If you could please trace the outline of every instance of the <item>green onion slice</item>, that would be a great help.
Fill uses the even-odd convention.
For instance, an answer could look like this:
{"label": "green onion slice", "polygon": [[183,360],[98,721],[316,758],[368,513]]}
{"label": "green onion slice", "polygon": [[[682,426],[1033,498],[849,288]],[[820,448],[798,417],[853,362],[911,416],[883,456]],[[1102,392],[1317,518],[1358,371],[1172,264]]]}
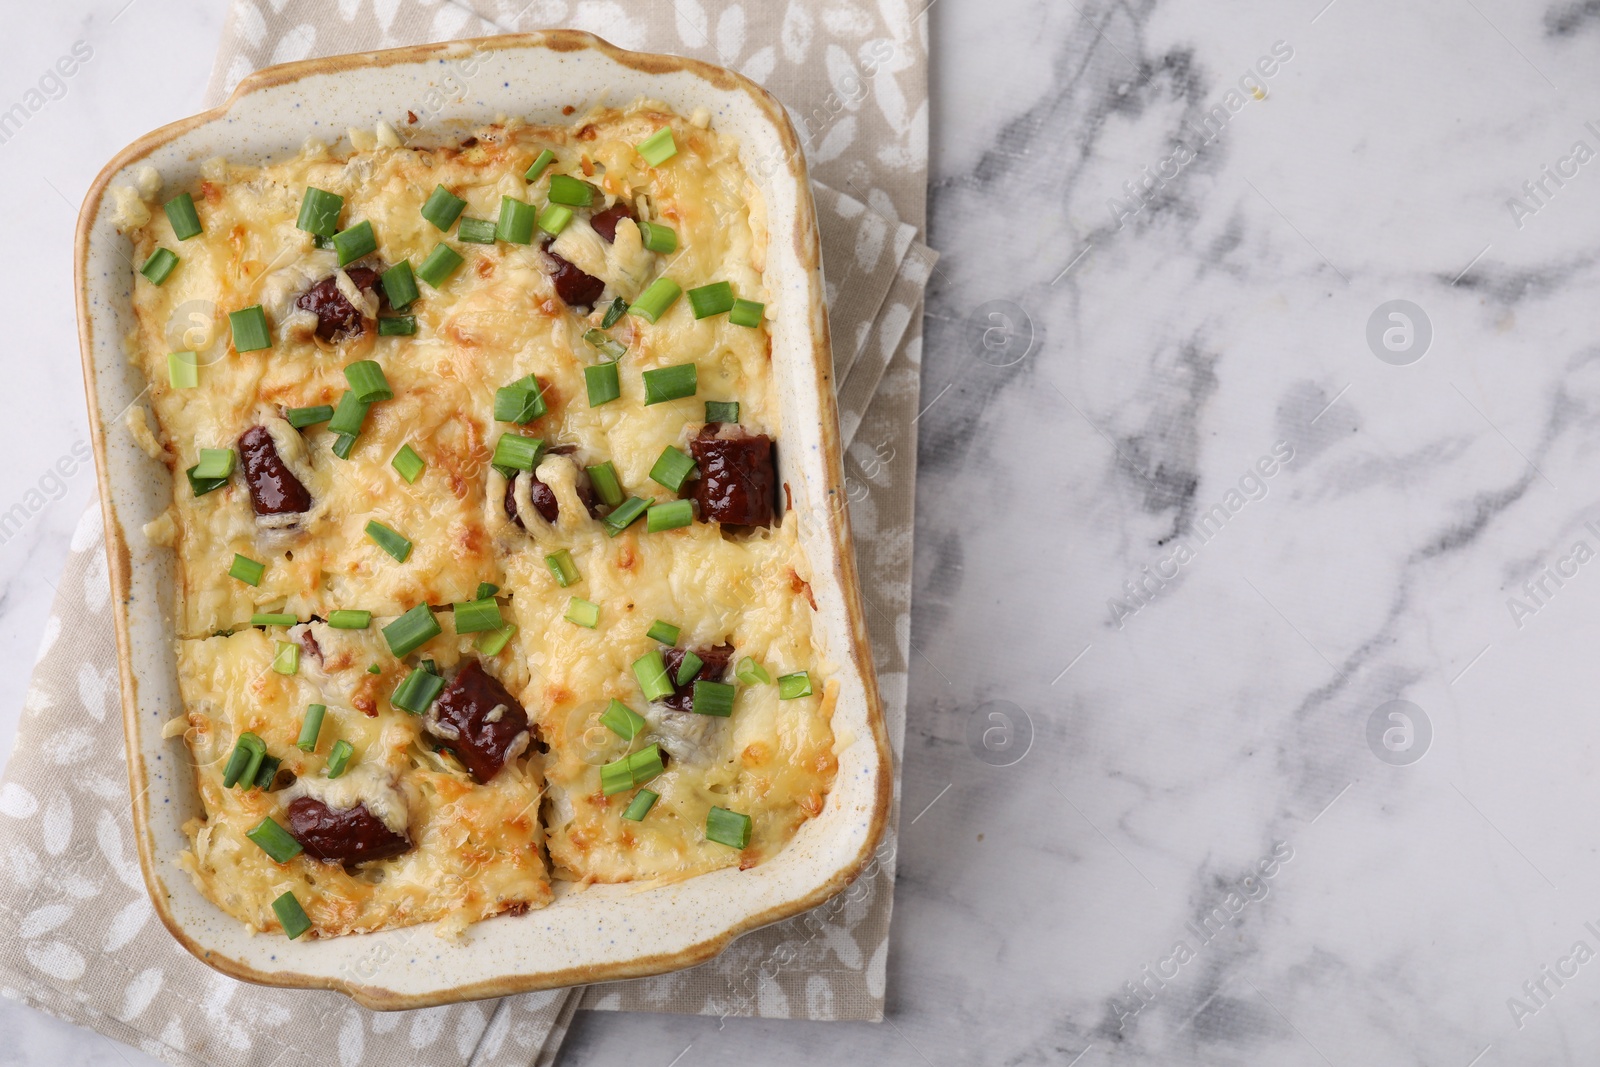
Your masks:
{"label": "green onion slice", "polygon": [[499,592],[500,586],[487,582],[480,582],[477,588],[475,598],[480,600],[494,596]]}
{"label": "green onion slice", "polygon": [[359,434],[368,410],[368,404],[360,400],[354,391],[346,391],[341,397],[336,410],[328,424],[328,430],[339,435],[347,435],[353,437]]}
{"label": "green onion slice", "polygon": [[475,633],[502,629],[504,622],[500,607],[496,599],[492,595],[480,599],[453,604],[456,633]]}
{"label": "green onion slice", "polygon": [[444,689],[445,683],[441,676],[420,668],[410,673],[391,694],[390,703],[395,707],[412,714],[425,714],[432,703]]}
{"label": "green onion slice", "polygon": [[689,683],[704,665],[704,661],[694,652],[686,650],[681,660],[674,680],[677,686],[683,686]]}
{"label": "green onion slice", "polygon": [[337,194],[308,186],[304,193],[296,225],[298,229],[320,237],[333,238],[338,230],[338,221],[345,199]]}
{"label": "green onion slice", "polygon": [[660,798],[658,794],[648,789],[640,789],[622,814],[622,818],[632,821],[642,821]]}
{"label": "green onion slice", "polygon": [[584,374],[588,402],[591,409],[620,398],[620,378],[615,361],[584,367]]}
{"label": "green onion slice", "polygon": [[500,653],[519,628],[514,624],[507,623],[502,629],[481,634],[474,643],[476,648],[486,656],[494,656]]}
{"label": "green onion slice", "polygon": [[662,532],[691,525],[694,517],[692,501],[684,499],[653,505],[648,508],[646,528],[649,533]]}
{"label": "green onion slice", "polygon": [[498,421],[526,424],[544,415],[548,409],[543,395],[544,388],[535,375],[530,374],[506,386],[496,389],[494,405],[494,417]]}
{"label": "green onion slice", "polygon": [[531,183],[537,180],[555,159],[554,153],[549,148],[540,152],[525,173],[525,180]]}
{"label": "green onion slice", "polygon": [[383,628],[382,632],[394,657],[401,658],[441,633],[440,625],[426,604],[419,604],[408,611]]}
{"label": "green onion slice", "polygon": [[179,257],[168,249],[158,246],[140,269],[140,273],[156,286],[162,285],[179,262]]}
{"label": "green onion slice", "polygon": [[656,323],[682,292],[681,287],[673,280],[663,276],[655,280],[634,302],[629,308],[630,313],[652,324]]}
{"label": "green onion slice", "polygon": [[421,209],[421,215],[441,232],[448,232],[467,205],[466,201],[452,194],[443,184],[438,184]]}
{"label": "green onion slice", "polygon": [[582,207],[591,207],[595,191],[593,186],[582,180],[563,174],[555,174],[550,178],[548,193],[548,200],[554,204]]}
{"label": "green onion slice", "polygon": [[321,704],[309,704],[296,743],[297,748],[308,753],[314,751],[326,711],[326,706]]}
{"label": "green onion slice", "polygon": [[271,665],[273,672],[285,675],[294,675],[298,672],[300,647],[296,642],[277,642],[275,655]]}
{"label": "green onion slice", "polygon": [[378,401],[392,399],[394,393],[380,364],[372,360],[361,360],[344,367],[344,374],[357,401],[363,404],[370,404]]}
{"label": "green onion slice", "polygon": [[765,304],[740,298],[735,300],[729,315],[729,321],[737,326],[754,328],[760,326],[764,318]]}
{"label": "green onion slice", "polygon": [[296,615],[287,613],[253,613],[250,620],[250,626],[293,626],[299,621]]}
{"label": "green onion slice", "polygon": [[332,452],[341,459],[349,459],[357,440],[357,436],[353,434],[339,434],[331,448]]}
{"label": "green onion slice", "polygon": [[271,339],[263,308],[258,304],[229,313],[230,328],[233,346],[238,353],[267,349],[271,346]]}
{"label": "green onion slice", "polygon": [[638,222],[643,246],[650,251],[663,254],[670,254],[676,251],[678,246],[678,238],[675,230],[658,222]]}
{"label": "green onion slice", "polygon": [[628,304],[620,296],[614,298],[604,315],[600,325],[601,330],[608,330],[619,321],[628,308]]}
{"label": "green onion slice", "polygon": [[677,149],[670,127],[663,127],[637,145],[636,149],[650,166],[658,166],[676,155]]}
{"label": "green onion slice", "polygon": [[338,256],[338,266],[343,267],[377,250],[377,244],[374,232],[370,221],[365,221],[333,235],[332,241]]}
{"label": "green onion slice", "polygon": [[292,891],[287,891],[272,902],[272,907],[287,937],[292,940],[297,938],[310,929],[312,924]]}
{"label": "green onion slice", "polygon": [[265,564],[236,553],[229,570],[229,576],[251,586],[258,586],[264,574]]}
{"label": "green onion slice", "polygon": [[463,257],[447,244],[440,242],[432,251],[417,270],[417,277],[435,289],[441,288],[444,283],[464,262]]}
{"label": "green onion slice", "polygon": [[632,663],[632,669],[646,699],[650,701],[660,700],[672,694],[674,689],[665,666],[661,651],[657,648]]}
{"label": "green onion slice", "polygon": [[413,546],[410,540],[377,520],[369,520],[365,528],[366,534],[384,551],[399,562],[404,563],[411,553]]}
{"label": "green onion slice", "polygon": [[650,505],[650,500],[637,497],[631,497],[615,509],[602,520],[608,528],[610,536],[615,537],[645,514]]}
{"label": "green onion slice", "polygon": [[254,780],[255,787],[259,790],[270,791],[282,762],[280,757],[265,756],[262,761],[258,772]]}
{"label": "green onion slice", "polygon": [[246,836],[254,842],[276,862],[282,864],[304,851],[299,842],[269,816],[264,819],[246,832]]}
{"label": "green onion slice", "polygon": [[672,647],[676,644],[681,634],[681,628],[664,620],[656,619],[646,633],[646,637]]}
{"label": "green onion slice", "polygon": [[599,718],[600,723],[625,740],[631,741],[645,730],[647,724],[646,720],[620,701],[612,698],[607,708]]}
{"label": "green onion slice", "polygon": [[287,409],[285,413],[285,418],[292,427],[299,429],[328,421],[334,414],[334,409],[330,404]]}
{"label": "green onion slice", "polygon": [[621,358],[627,351],[626,346],[611,337],[600,329],[591,328],[585,331],[583,339],[608,359],[614,361]]}
{"label": "green onion slice", "polygon": [[394,468],[408,484],[415,484],[427,465],[408,443],[399,450],[391,460],[391,464]]}
{"label": "green onion slice", "polygon": [[740,406],[738,402],[705,401],[705,421],[709,423],[735,423],[739,421]]}
{"label": "green onion slice", "polygon": [[414,335],[417,331],[417,324],[416,317],[412,315],[403,316],[383,316],[378,319],[378,336],[407,336]]}
{"label": "green onion slice", "polygon": [[497,238],[497,227],[495,221],[479,219],[471,217],[462,217],[457,232],[458,239],[464,242],[488,245],[494,244]]}
{"label": "green onion slice", "polygon": [[570,223],[573,217],[573,210],[569,207],[553,203],[546,206],[539,214],[537,218],[537,224],[540,229],[553,236],[559,235]]}
{"label": "green onion slice", "polygon": [[739,661],[736,667],[736,676],[741,683],[747,686],[759,684],[769,684],[772,680],[765,668],[751,657],[746,656]]}
{"label": "green onion slice", "polygon": [[739,849],[745,849],[750,841],[752,822],[749,816],[731,811],[714,805],[708,813],[706,825],[706,835],[708,840]]}
{"label": "green onion slice", "polygon": [[728,717],[732,714],[736,690],[732,684],[700,679],[694,682],[691,710],[698,714],[720,717]]}
{"label": "green onion slice", "polygon": [[227,484],[228,479],[197,479],[194,474],[198,465],[187,469],[186,474],[194,496],[199,497],[216,490]]}
{"label": "green onion slice", "polygon": [[178,240],[182,241],[187,240],[203,232],[191,195],[187,193],[182,193],[165,203],[164,210]]}
{"label": "green onion slice", "polygon": [[326,621],[330,627],[340,629],[365,629],[371,624],[372,612],[354,609],[339,609],[330,612]]}
{"label": "green onion slice", "polygon": [[699,473],[695,462],[689,455],[670,445],[665,447],[650,471],[650,478],[674,493],[680,492],[684,483]]}
{"label": "green onion slice", "polygon": [[598,625],[600,608],[597,604],[577,597],[571,597],[564,618],[568,621],[585,628],[594,629]]}
{"label": "green onion slice", "polygon": [[327,778],[335,779],[341,776],[346,769],[353,752],[353,746],[346,740],[340,739],[335,741],[331,747],[326,766]]}
{"label": "green onion slice", "polygon": [[173,389],[195,388],[199,385],[198,358],[196,353],[189,351],[179,351],[168,354],[169,381]]}
{"label": "green onion slice", "polygon": [[546,556],[545,560],[548,567],[558,583],[563,588],[571,586],[580,580],[580,576],[569,550],[563,548],[557,552]]}
{"label": "green onion slice", "polygon": [[545,444],[542,439],[525,437],[517,434],[504,433],[497,441],[492,458],[492,463],[495,467],[532,472],[543,455]]}
{"label": "green onion slice", "polygon": [[609,796],[646,783],[663,772],[665,768],[658,744],[657,743],[614,762],[601,767],[602,786],[604,795]]}
{"label": "green onion slice", "polygon": [[729,312],[733,307],[735,298],[730,282],[723,281],[689,290],[687,294],[694,316],[698,320]]}
{"label": "green onion slice", "polygon": [[812,694],[812,687],[811,680],[807,671],[800,671],[779,677],[778,682],[780,699],[787,700],[808,696]]}
{"label": "green onion slice", "polygon": [[380,277],[380,283],[389,302],[396,311],[403,311],[420,297],[420,293],[416,284],[414,272],[409,260],[402,260],[383,272]]}
{"label": "green onion slice", "polygon": [[534,226],[537,212],[533,205],[509,196],[502,196],[500,213],[496,233],[498,239],[513,243],[526,245],[532,242]]}
{"label": "green onion slice", "polygon": [[223,449],[201,448],[199,452],[199,460],[195,468],[195,477],[206,480],[229,477],[235,468],[237,455],[232,448]]}
{"label": "green onion slice", "polygon": [[585,467],[586,473],[590,476],[591,485],[599,502],[607,506],[616,507],[623,502],[624,496],[618,475],[612,462],[606,461],[598,465]]}
{"label": "green onion slice", "polygon": [[697,366],[692,362],[643,372],[646,406],[671,400],[693,396],[697,388]]}
{"label": "green onion slice", "polygon": [[224,788],[233,788],[241,779],[252,782],[266,751],[265,744],[260,737],[252,732],[246,732],[239,735],[224,770],[223,779]]}

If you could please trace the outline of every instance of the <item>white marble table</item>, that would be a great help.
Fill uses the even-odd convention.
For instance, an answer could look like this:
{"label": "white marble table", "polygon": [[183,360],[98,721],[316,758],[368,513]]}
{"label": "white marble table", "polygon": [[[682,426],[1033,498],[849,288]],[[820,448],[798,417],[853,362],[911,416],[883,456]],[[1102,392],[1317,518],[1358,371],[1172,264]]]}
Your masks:
{"label": "white marble table", "polygon": [[[930,296],[924,391],[912,693],[888,1025],[807,1024],[608,1014],[579,1016],[562,1063],[1225,1064],[1593,1064],[1600,1052],[1600,777],[1592,772],[1600,722],[1600,454],[1600,346],[1595,340],[1600,132],[1600,19],[1575,3],[1454,2],[980,4],[937,0],[932,244],[944,254]],[[206,75],[220,15],[198,0],[83,0],[9,11],[2,110],[79,39],[93,58],[0,149],[0,182],[12,227],[0,274],[8,293],[12,418],[1,421],[0,514],[21,501],[29,518],[0,544],[0,754],[8,744],[66,536],[91,490],[87,471],[48,481],[48,470],[85,435],[69,279],[74,207],[101,160],[137,133],[193,110]],[[143,1063],[139,1053],[0,1001],[0,1062]]]}

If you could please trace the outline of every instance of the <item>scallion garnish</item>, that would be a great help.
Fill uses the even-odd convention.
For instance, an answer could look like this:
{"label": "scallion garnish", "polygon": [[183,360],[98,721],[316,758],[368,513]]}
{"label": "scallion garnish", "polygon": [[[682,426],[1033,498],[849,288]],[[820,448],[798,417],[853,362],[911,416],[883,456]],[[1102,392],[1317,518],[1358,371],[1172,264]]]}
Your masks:
{"label": "scallion garnish", "polygon": [[738,402],[705,401],[705,422],[710,423],[735,423],[739,421],[740,406]]}
{"label": "scallion garnish", "polygon": [[642,376],[645,390],[645,406],[672,400],[693,396],[697,388],[697,366],[691,362],[663,368],[644,371]]}
{"label": "scallion garnish", "polygon": [[223,783],[224,788],[233,788],[241,779],[252,783],[266,752],[265,744],[260,737],[252,732],[244,732],[237,737],[236,743],[224,768]]}
{"label": "scallion garnish", "polygon": [[620,505],[624,499],[619,477],[612,462],[608,460],[600,464],[585,468],[596,496],[601,504],[613,507]]}
{"label": "scallion garnish", "polygon": [[321,704],[309,704],[296,743],[297,748],[308,753],[314,751],[326,711],[326,706]]}
{"label": "scallion garnish", "polygon": [[729,321],[736,325],[753,328],[761,326],[764,316],[765,304],[740,298],[735,300],[732,308],[729,313]]}
{"label": "scallion garnish", "polygon": [[194,496],[199,497],[216,490],[227,484],[228,479],[224,478],[218,479],[199,479],[194,475],[198,465],[188,468],[186,474]]}
{"label": "scallion garnish", "polygon": [[394,395],[380,364],[372,360],[361,360],[344,367],[344,374],[357,401],[363,404],[369,404],[379,401],[391,399]]}
{"label": "scallion garnish", "polygon": [[443,632],[427,604],[419,604],[397,618],[381,630],[395,658],[401,658]]}
{"label": "scallion garnish", "polygon": [[229,570],[229,576],[251,586],[258,586],[264,574],[265,564],[236,553]]}
{"label": "scallion garnish", "polygon": [[706,825],[706,836],[708,840],[713,841],[739,849],[747,848],[751,836],[752,822],[749,816],[731,811],[718,806],[712,806],[708,813]]}
{"label": "scallion garnish", "polygon": [[229,313],[230,329],[233,346],[238,353],[267,349],[271,346],[271,339],[263,308],[258,304]]}
{"label": "scallion garnish", "polygon": [[179,262],[179,256],[164,247],[157,247],[141,268],[140,273],[156,286],[162,285]]}
{"label": "scallion garnish", "polygon": [[275,779],[282,762],[279,757],[265,756],[262,761],[254,780],[254,785],[258,790],[269,791]]}
{"label": "scallion garnish", "polygon": [[589,207],[592,203],[595,191],[593,186],[586,182],[568,175],[557,174],[551,176],[548,192],[548,199],[551,203],[576,207]]}
{"label": "scallion garnish", "polygon": [[397,311],[403,311],[419,298],[420,294],[416,284],[414,272],[409,260],[402,260],[383,272],[380,277],[380,283],[391,306]]}
{"label": "scallion garnish", "polygon": [[725,313],[731,310],[735,299],[730,282],[723,281],[689,290],[687,294],[694,317],[698,320]]}
{"label": "scallion garnish", "polygon": [[540,229],[553,236],[558,236],[572,220],[573,214],[572,208],[553,203],[546,206],[539,214],[537,218],[537,224]]}
{"label": "scallion garnish", "polygon": [[245,835],[255,843],[277,863],[285,863],[303,851],[299,842],[269,816],[247,831]]}
{"label": "scallion garnish", "polygon": [[614,537],[620,534],[630,525],[644,515],[650,504],[649,500],[637,497],[631,497],[618,506],[602,520],[608,528],[610,536]]}
{"label": "scallion garnish", "polygon": [[326,778],[331,779],[336,779],[344,773],[353,753],[353,747],[347,740],[339,739],[334,742],[330,750],[326,766]]}
{"label": "scallion garnish", "polygon": [[549,148],[540,152],[525,173],[525,180],[531,183],[537,180],[555,159],[554,153]]}
{"label": "scallion garnish", "polygon": [[195,478],[205,480],[229,477],[235,467],[237,455],[232,448],[223,449],[201,448],[199,452],[199,460],[195,468]]}
{"label": "scallion garnish", "polygon": [[675,252],[678,246],[678,238],[675,230],[658,222],[643,221],[638,223],[643,246],[647,250],[658,253],[667,254]]}
{"label": "scallion garnish", "polygon": [[274,672],[285,675],[294,675],[298,672],[300,647],[296,642],[276,642],[276,649],[271,668]]}
{"label": "scallion garnish", "polygon": [[663,276],[655,280],[634,302],[629,308],[630,313],[653,324],[666,312],[682,292],[681,287],[673,280]]}
{"label": "scallion garnish", "polygon": [[611,337],[601,329],[592,328],[585,331],[584,340],[608,359],[612,361],[619,359],[626,353],[627,349],[625,345]]}
{"label": "scallion garnish", "polygon": [[332,452],[339,458],[348,460],[357,441],[357,436],[353,434],[339,434],[331,447]]}
{"label": "scallion garnish", "polygon": [[165,203],[164,210],[173,229],[175,237],[181,241],[187,240],[203,232],[191,195],[187,193],[182,193]]}
{"label": "scallion garnish", "polygon": [[569,599],[569,604],[564,616],[566,620],[580,626],[591,629],[596,628],[599,620],[599,606],[592,602],[576,597]]}
{"label": "scallion garnish", "polygon": [[632,821],[642,821],[660,798],[658,794],[648,789],[640,789],[622,814],[622,818]]}
{"label": "scallion garnish", "polygon": [[378,318],[378,336],[407,336],[414,335],[417,330],[416,316],[411,315],[403,316],[383,316]]}
{"label": "scallion garnish", "polygon": [[296,225],[298,229],[322,237],[331,238],[338,232],[338,221],[345,199],[337,194],[308,186],[304,193]]}
{"label": "scallion garnish", "polygon": [[681,628],[664,620],[656,619],[646,633],[646,637],[672,647],[676,644],[681,634]]}
{"label": "scallion garnish", "polygon": [[334,413],[328,424],[328,430],[339,435],[347,435],[353,437],[359,434],[368,410],[368,404],[360,400],[354,391],[346,391],[342,396]]}
{"label": "scallion garnish", "polygon": [[432,703],[444,689],[445,681],[435,673],[420,668],[410,673],[391,694],[390,703],[395,707],[412,714],[425,714]]}
{"label": "scallion garnish", "polygon": [[584,367],[584,373],[588,403],[591,409],[620,398],[620,380],[616,362],[612,361]]}
{"label": "scallion garnish", "polygon": [[691,709],[694,713],[719,717],[729,717],[732,713],[736,691],[735,687],[730,684],[702,679],[694,681]]}
{"label": "scallion garnish", "polygon": [[676,685],[681,687],[688,684],[696,675],[705,663],[695,652],[686,649],[681,660],[674,679]]}
{"label": "scallion garnish", "polygon": [[497,421],[526,424],[546,414],[547,406],[543,396],[544,389],[535,375],[531,374],[495,391],[494,416]]}
{"label": "scallion garnish", "polygon": [[411,553],[413,546],[411,541],[391,528],[375,520],[369,520],[365,527],[366,534],[384,551],[399,562],[404,563]]}
{"label": "scallion garnish", "polygon": [[370,221],[365,221],[333,235],[332,241],[338,257],[338,266],[343,267],[377,250],[377,244],[374,232]]}
{"label": "scallion garnish", "polygon": [[811,680],[807,671],[798,671],[778,678],[779,696],[782,700],[794,699],[811,695],[812,691]]}
{"label": "scallion garnish", "polygon": [[372,615],[370,611],[351,609],[339,609],[330,612],[326,621],[330,627],[340,629],[366,629],[370,624]]}
{"label": "scallion garnish", "polygon": [[491,461],[494,466],[504,469],[520,470],[532,472],[538,464],[544,451],[545,444],[542,439],[525,437],[517,434],[505,433],[497,440]]}
{"label": "scallion garnish", "polygon": [[491,245],[495,243],[497,227],[495,221],[479,219],[471,217],[462,217],[457,232],[458,239],[464,242]]}
{"label": "scallion garnish", "polygon": [[580,580],[580,576],[569,550],[563,549],[555,553],[546,556],[545,560],[549,569],[561,587],[568,587]]}
{"label": "scallion garnish", "polygon": [[636,149],[650,166],[658,166],[675,155],[677,151],[671,128],[663,127],[637,145]]}
{"label": "scallion garnish", "polygon": [[394,468],[408,484],[415,484],[427,465],[408,443],[399,450],[391,460],[391,464]]}
{"label": "scallion garnish", "polygon": [[600,326],[601,330],[608,330],[619,321],[628,308],[628,304],[620,296],[614,298],[603,317]]}
{"label": "scallion garnish", "polygon": [[327,422],[334,414],[334,408],[330,405],[319,405],[288,409],[285,413],[285,419],[293,428],[302,429],[320,423]]}
{"label": "scallion garnish", "polygon": [[519,628],[514,624],[507,623],[502,629],[481,634],[473,644],[483,655],[494,656],[500,653]]}
{"label": "scallion garnish", "polygon": [[253,613],[250,620],[250,626],[293,626],[299,621],[296,615],[288,613]]}
{"label": "scallion garnish", "polygon": [[665,447],[650,471],[650,478],[674,493],[680,492],[684,483],[698,474],[698,469],[692,457],[671,445]]}
{"label": "scallion garnish", "polygon": [[646,530],[650,533],[662,532],[691,525],[694,517],[692,502],[686,498],[665,503],[654,504],[648,508],[647,515]]}
{"label": "scallion garnish", "polygon": [[444,283],[464,261],[462,256],[442,241],[432,251],[417,270],[417,277],[435,289],[441,288]]}
{"label": "scallion garnish", "polygon": [[168,362],[169,380],[171,387],[175,389],[194,388],[198,387],[198,358],[196,353],[188,351],[180,351],[168,353]]}
{"label": "scallion garnish", "polygon": [[500,212],[496,232],[497,239],[518,244],[531,244],[537,212],[533,205],[509,196],[502,196]]}
{"label": "scallion garnish", "polygon": [[444,185],[438,184],[421,209],[421,215],[440,231],[448,232],[467,205],[465,200],[454,195]]}
{"label": "scallion garnish", "polygon": [[632,669],[646,699],[650,701],[660,700],[672,694],[674,690],[666,668],[661,650],[657,649],[650,652],[632,663]]}
{"label": "scallion garnish", "polygon": [[657,743],[600,768],[604,796],[609,796],[646,783],[662,773],[666,769]]}
{"label": "scallion garnish", "polygon": [[498,630],[505,624],[500,607],[496,599],[492,595],[477,600],[455,603],[453,608],[456,633],[473,633]]}
{"label": "scallion garnish", "polygon": [[292,891],[287,891],[272,902],[272,907],[287,937],[292,940],[303,934],[310,929],[312,924]]}
{"label": "scallion garnish", "polygon": [[500,586],[487,582],[480,582],[476,591],[475,598],[480,600],[495,596],[500,590]]}
{"label": "scallion garnish", "polygon": [[736,676],[743,685],[770,684],[771,678],[767,671],[756,661],[752,657],[746,656],[739,661],[736,667]]}
{"label": "scallion garnish", "polygon": [[612,698],[607,708],[599,718],[600,723],[625,740],[630,741],[641,734],[646,728],[646,720],[620,701]]}

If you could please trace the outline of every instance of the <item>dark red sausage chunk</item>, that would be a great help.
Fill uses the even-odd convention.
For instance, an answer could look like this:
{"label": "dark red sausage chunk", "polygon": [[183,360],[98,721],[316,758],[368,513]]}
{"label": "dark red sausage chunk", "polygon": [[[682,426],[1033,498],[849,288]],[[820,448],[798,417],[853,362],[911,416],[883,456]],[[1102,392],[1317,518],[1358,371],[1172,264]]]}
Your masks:
{"label": "dark red sausage chunk", "polygon": [[547,522],[554,523],[559,516],[559,504],[553,490],[531,473],[520,473],[508,479],[504,500],[505,511],[509,519],[520,527],[526,528],[518,509],[515,494],[516,478],[527,477],[531,479],[530,490],[530,498],[535,509]]}
{"label": "dark red sausage chunk", "polygon": [[443,747],[450,749],[479,783],[488,782],[498,773],[507,760],[519,754],[529,743],[529,724],[525,710],[498,681],[474,661],[465,666],[441,694],[429,714],[428,728],[441,742]]}
{"label": "dark red sausage chunk", "polygon": [[610,207],[594,214],[590,220],[590,224],[597,234],[608,243],[614,243],[616,227],[620,220],[624,218],[636,221],[636,216],[626,202],[619,200]]}
{"label": "dark red sausage chunk", "polygon": [[693,710],[693,685],[696,680],[722,681],[734,651],[732,645],[721,645],[711,648],[701,648],[693,650],[703,663],[702,668],[682,686],[677,683],[677,675],[684,658],[685,650],[676,648],[663,648],[662,653],[668,676],[674,687],[674,693],[658,702],[673,710],[689,712]]}
{"label": "dark red sausage chunk", "polygon": [[692,485],[692,496],[698,503],[701,518],[707,521],[746,526],[767,526],[771,523],[777,478],[773,460],[771,439],[767,435],[747,433],[737,426],[709,422],[689,444],[700,475]]}
{"label": "dark red sausage chunk", "polygon": [[273,515],[308,512],[312,503],[309,492],[281,459],[270,432],[263,426],[257,425],[246,431],[241,437],[239,443],[244,478],[248,487],[256,515]]}
{"label": "dark red sausage chunk", "polygon": [[291,834],[311,857],[348,866],[395,856],[410,850],[412,843],[407,837],[395,833],[362,804],[346,809],[332,809],[316,798],[302,795],[289,803],[288,812]]}
{"label": "dark red sausage chunk", "polygon": [[[359,336],[365,328],[361,312],[339,291],[335,275],[329,275],[313,284],[296,301],[297,307],[310,311],[318,316],[317,336],[325,341],[332,341],[343,336]],[[379,271],[366,267],[352,267],[345,272],[359,289],[372,290],[378,283]],[[380,305],[383,300],[380,290]]]}
{"label": "dark red sausage chunk", "polygon": [[590,307],[601,297],[605,282],[586,273],[553,251],[546,245],[542,250],[554,268],[551,277],[558,296],[570,307]]}

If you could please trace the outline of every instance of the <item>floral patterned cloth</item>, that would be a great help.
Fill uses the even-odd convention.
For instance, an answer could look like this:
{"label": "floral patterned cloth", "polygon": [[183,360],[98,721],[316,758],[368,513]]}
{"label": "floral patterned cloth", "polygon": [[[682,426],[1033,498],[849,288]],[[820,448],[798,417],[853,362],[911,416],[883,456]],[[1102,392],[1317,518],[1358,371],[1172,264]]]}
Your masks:
{"label": "floral patterned cloth", "polygon": [[[260,988],[224,977],[189,957],[156,920],[140,877],[130,825],[103,531],[97,506],[80,521],[43,639],[15,750],[0,786],[0,906],[13,935],[0,940],[0,992],[178,1064],[289,1067],[300,1064],[438,1063],[477,1067],[552,1063],[577,1007],[816,1019],[878,1019],[882,1016],[895,845],[892,829],[867,872],[845,892],[813,912],[747,935],[720,957],[697,968],[649,979],[407,1012],[375,1014],[337,994]],[[804,141],[815,180],[845,441],[847,486],[880,684],[897,756],[904,729],[921,329],[921,294],[936,257],[916,239],[924,221],[927,163],[926,20],[920,0],[679,0],[625,5],[614,0],[234,0],[207,97],[215,104],[254,68],[312,56],[555,26],[588,29],[623,47],[691,55],[739,70],[770,88],[788,108]]]}

